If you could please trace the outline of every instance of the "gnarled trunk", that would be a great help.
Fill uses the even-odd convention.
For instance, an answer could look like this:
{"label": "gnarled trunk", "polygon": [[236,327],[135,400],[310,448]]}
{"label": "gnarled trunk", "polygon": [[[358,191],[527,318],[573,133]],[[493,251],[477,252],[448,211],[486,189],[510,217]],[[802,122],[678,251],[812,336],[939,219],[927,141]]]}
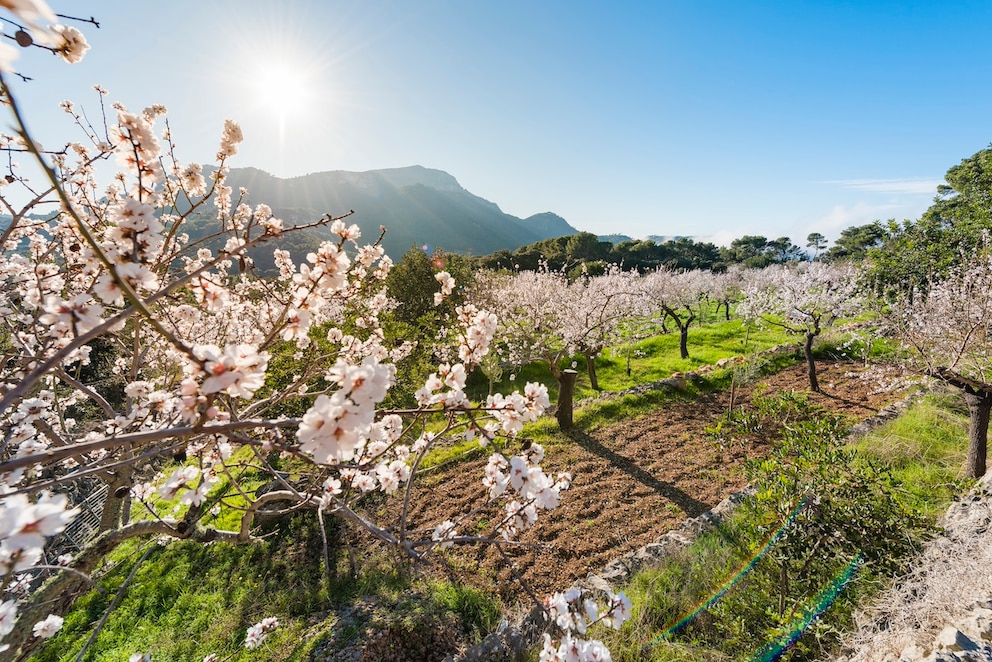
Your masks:
{"label": "gnarled trunk", "polygon": [[992,396],[987,393],[970,393],[966,391],[964,396],[969,408],[970,417],[969,426],[969,442],[965,472],[968,478],[981,478],[986,472],[986,465],[988,430],[992,408]]}
{"label": "gnarled trunk", "polygon": [[804,356],[807,363],[809,383],[811,391],[816,392],[820,392],[812,350],[813,342],[817,334],[815,333],[806,333],[804,348]]}
{"label": "gnarled trunk", "polygon": [[680,327],[680,339],[679,343],[680,351],[680,356],[683,360],[689,358],[689,354],[687,348],[688,326],[688,322],[686,325]]}
{"label": "gnarled trunk", "polygon": [[598,378],[596,373],[595,360],[595,354],[591,353],[586,353],[585,356],[588,376],[590,380],[591,388],[599,392]]}
{"label": "gnarled trunk", "polygon": [[574,370],[563,370],[560,375],[559,384],[558,404],[556,416],[561,430],[567,430],[574,427],[573,416],[574,388],[578,373]]}
{"label": "gnarled trunk", "polygon": [[992,385],[959,374],[950,369],[938,367],[930,374],[962,390],[966,402],[969,408],[969,443],[965,471],[968,478],[980,478],[986,473],[988,431],[992,409]]}

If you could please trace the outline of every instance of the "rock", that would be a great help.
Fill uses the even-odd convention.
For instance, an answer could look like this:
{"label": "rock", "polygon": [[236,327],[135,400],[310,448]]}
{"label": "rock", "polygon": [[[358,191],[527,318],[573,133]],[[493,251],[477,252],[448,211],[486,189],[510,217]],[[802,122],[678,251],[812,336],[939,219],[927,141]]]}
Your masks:
{"label": "rock", "polygon": [[937,651],[971,651],[979,649],[978,645],[962,632],[953,626],[946,626],[936,637],[934,646]]}

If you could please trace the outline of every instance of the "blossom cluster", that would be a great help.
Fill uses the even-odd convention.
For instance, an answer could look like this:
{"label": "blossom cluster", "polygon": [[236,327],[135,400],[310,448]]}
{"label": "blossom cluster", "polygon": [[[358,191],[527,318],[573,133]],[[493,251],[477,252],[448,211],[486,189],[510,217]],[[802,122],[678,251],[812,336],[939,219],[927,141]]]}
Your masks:
{"label": "blossom cluster", "polygon": [[575,589],[557,593],[548,598],[545,605],[550,619],[565,633],[557,643],[548,633],[544,634],[543,646],[538,658],[542,662],[608,662],[612,657],[607,647],[600,641],[593,639],[587,640],[582,638],[589,627],[597,623],[603,623],[617,630],[631,617],[631,601],[622,593],[616,594],[608,593],[606,597],[607,604],[603,610],[593,598],[583,598],[581,592]]}
{"label": "blossom cluster", "polygon": [[[78,515],[79,509],[68,507],[68,501],[64,495],[54,495],[44,492],[33,504],[24,493],[4,494],[0,502],[0,577],[8,577],[15,573],[26,573],[43,560],[43,549],[47,538],[59,533]],[[12,597],[0,602],[0,641],[12,632],[17,618],[19,603],[18,598]],[[34,624],[31,631],[34,637],[45,640],[58,632],[64,620],[56,614],[49,614],[46,618]],[[13,584],[14,591],[27,582],[28,574],[21,574]],[[7,647],[1,646],[0,652]]]}
{"label": "blossom cluster", "polygon": [[278,619],[273,617],[268,617],[248,628],[245,639],[244,646],[248,649],[254,649],[260,646],[272,631],[278,627]]}
{"label": "blossom cluster", "polygon": [[490,499],[496,499],[507,494],[507,488],[511,489],[514,496],[505,504],[505,517],[497,527],[505,539],[512,540],[521,532],[531,527],[537,519],[539,510],[552,510],[560,504],[560,492],[568,489],[571,483],[571,475],[566,472],[559,473],[554,480],[544,472],[540,465],[544,457],[544,449],[538,444],[531,444],[524,452],[509,459],[499,453],[492,454],[486,466],[483,484],[487,489]]}
{"label": "blossom cluster", "polygon": [[[84,35],[77,28],[57,23],[58,18],[43,0],[12,0],[0,3],[0,7],[13,13],[18,20],[24,23],[27,30],[20,30],[14,38],[20,46],[36,45],[49,49],[67,63],[76,64],[82,60],[89,47]],[[18,50],[4,42],[0,47],[0,71],[8,72],[13,70],[13,64],[18,56]]]}

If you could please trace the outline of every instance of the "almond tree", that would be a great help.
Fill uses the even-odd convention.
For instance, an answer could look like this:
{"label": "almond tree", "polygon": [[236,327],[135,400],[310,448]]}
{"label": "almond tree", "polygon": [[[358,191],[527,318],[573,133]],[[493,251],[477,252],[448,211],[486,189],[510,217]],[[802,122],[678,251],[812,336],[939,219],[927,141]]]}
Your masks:
{"label": "almond tree", "polygon": [[635,275],[612,267],[606,275],[597,277],[582,276],[571,283],[563,272],[550,270],[545,267],[536,271],[522,271],[510,274],[493,272],[480,274],[471,296],[483,306],[495,313],[500,320],[496,337],[508,362],[517,366],[537,361],[546,364],[559,387],[558,418],[563,428],[571,427],[575,371],[561,368],[562,359],[578,352],[585,355],[593,388],[598,388],[595,374],[594,357],[615,340],[621,320],[632,313]]}
{"label": "almond tree", "polygon": [[673,271],[665,269],[660,269],[645,276],[642,287],[644,294],[650,302],[661,309],[663,323],[666,318],[674,321],[680,332],[679,346],[681,359],[688,359],[688,332],[691,325],[700,313],[700,309],[706,302],[706,295],[712,291],[715,284],[711,272],[701,270]]}
{"label": "almond tree", "polygon": [[728,266],[725,271],[712,273],[713,283],[709,293],[710,298],[717,302],[716,313],[723,307],[726,321],[731,320],[730,311],[731,305],[740,299],[747,269],[739,264],[733,264]]}
{"label": "almond tree", "polygon": [[804,338],[803,351],[807,366],[811,391],[820,392],[812,348],[815,339],[839,318],[856,314],[863,307],[857,292],[854,269],[817,262],[787,265],[774,265],[750,273],[739,308],[740,312],[746,319],[782,328],[789,333]]}
{"label": "almond tree", "polygon": [[992,292],[992,258],[984,248],[976,251],[944,280],[931,284],[924,295],[904,296],[891,305],[887,320],[899,338],[914,350],[926,373],[958,388],[962,391],[970,412],[969,443],[965,472],[968,477],[977,478],[985,475],[989,421],[992,408]]}
{"label": "almond tree", "polygon": [[594,359],[606,348],[619,342],[621,325],[636,315],[641,301],[638,274],[634,270],[624,271],[614,264],[602,276],[583,275],[569,286],[567,308],[572,311],[565,323],[575,325],[576,349],[585,357],[591,388],[600,391]]}
{"label": "almond tree", "polygon": [[[248,205],[248,191],[234,192],[223,182],[243,135],[235,121],[225,122],[214,169],[207,179],[200,164],[179,162],[161,105],[134,112],[117,103],[99,131],[69,102],[62,107],[83,133],[80,141],[44,154],[26,129],[20,108],[0,74],[0,94],[19,135],[3,137],[3,144],[34,159],[48,181],[31,185],[12,164],[0,203],[12,221],[0,231],[0,313],[0,433],[0,637],[9,654],[22,656],[61,625],[60,611],[87,585],[87,576],[120,542],[138,537],[253,544],[255,515],[274,504],[337,516],[415,561],[452,544],[509,544],[544,511],[556,507],[569,475],[547,476],[540,467],[544,451],[536,444],[511,457],[494,452],[479,483],[479,501],[466,513],[453,505],[450,520],[414,523],[408,515],[420,462],[431,449],[459,435],[512,438],[549,405],[546,387],[535,385],[473,405],[464,394],[465,377],[487,353],[498,321],[492,313],[465,304],[452,322],[455,360],[439,364],[416,394],[416,408],[394,412],[382,406],[408,344],[389,345],[378,318],[390,302],[384,283],[392,264],[377,240],[361,246],[358,227],[330,214],[297,228],[285,226],[265,204]],[[76,513],[61,490],[96,477],[110,486],[102,532],[64,565],[55,568],[44,559],[46,539],[64,529]],[[297,265],[286,250],[273,250],[280,276],[266,280],[255,275],[248,249],[316,225],[328,228],[328,238]],[[79,31],[38,26],[56,18],[40,0],[2,5],[71,63],[84,52]],[[360,497],[374,491],[396,496],[404,502],[398,519],[387,521],[361,507]],[[239,484],[247,467],[267,473],[279,488],[259,496]],[[270,617],[246,630],[245,646],[256,646],[277,623]],[[115,158],[120,169],[107,187],[98,180],[94,163]],[[301,468],[301,480],[290,484],[273,464],[279,455]],[[47,583],[27,596],[15,592],[40,572],[53,573]],[[191,238],[192,218],[212,217],[209,235]],[[238,528],[219,529],[214,522],[225,511],[239,513]],[[441,300],[455,285],[448,273],[438,273]],[[184,457],[180,467],[163,471],[163,458]],[[160,504],[173,506],[169,516],[160,516]],[[480,516],[490,523],[479,535]]]}
{"label": "almond tree", "polygon": [[565,357],[577,351],[579,338],[576,325],[571,323],[568,305],[571,299],[568,279],[563,272],[550,270],[546,266],[536,271],[521,271],[513,273],[485,272],[478,275],[469,299],[494,312],[499,321],[495,337],[505,358],[511,365],[522,366],[535,361],[544,363],[558,384],[558,418],[564,428],[571,425],[571,401],[576,374],[574,370],[562,370],[561,363]]}

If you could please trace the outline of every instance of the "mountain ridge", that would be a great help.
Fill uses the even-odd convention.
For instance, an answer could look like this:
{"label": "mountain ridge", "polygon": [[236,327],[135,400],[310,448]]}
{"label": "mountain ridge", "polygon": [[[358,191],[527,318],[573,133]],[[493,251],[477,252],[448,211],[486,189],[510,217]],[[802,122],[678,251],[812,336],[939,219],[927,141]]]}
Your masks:
{"label": "mountain ridge", "polygon": [[349,220],[360,227],[364,238],[377,237],[382,226],[386,228],[383,245],[389,255],[397,260],[412,246],[438,247],[450,252],[478,255],[486,255],[502,249],[510,250],[545,239],[579,233],[565,219],[551,212],[545,212],[522,219],[505,212],[495,203],[472,193],[460,185],[455,177],[445,171],[416,165],[406,167],[359,171],[331,170],[288,178],[280,178],[254,167],[231,168],[225,183],[235,189],[243,187],[248,190],[250,204],[265,203],[290,226],[317,220],[326,214],[340,215],[355,210]]}

